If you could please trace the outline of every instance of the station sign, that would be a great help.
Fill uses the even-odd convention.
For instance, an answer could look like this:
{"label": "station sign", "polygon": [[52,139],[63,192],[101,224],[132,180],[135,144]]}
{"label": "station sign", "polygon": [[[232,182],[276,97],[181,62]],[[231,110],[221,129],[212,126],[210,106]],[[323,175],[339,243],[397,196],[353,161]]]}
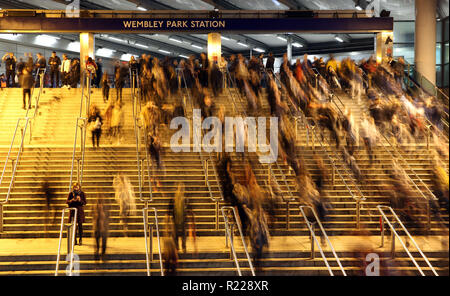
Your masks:
{"label": "station sign", "polygon": [[247,33],[279,33],[294,32],[331,33],[359,33],[393,31],[393,18],[216,18],[183,18],[155,18],[151,19],[143,18],[50,18],[28,17],[1,17],[0,22],[0,32],[32,32],[91,32],[98,33],[103,32],[134,33],[182,32],[191,33],[224,32]]}

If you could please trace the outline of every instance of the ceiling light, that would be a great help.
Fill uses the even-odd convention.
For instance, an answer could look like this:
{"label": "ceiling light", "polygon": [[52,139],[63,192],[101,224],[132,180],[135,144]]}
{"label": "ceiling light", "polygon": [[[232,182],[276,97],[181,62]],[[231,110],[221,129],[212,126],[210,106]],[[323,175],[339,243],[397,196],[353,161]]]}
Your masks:
{"label": "ceiling light", "polygon": [[355,8],[360,11],[363,10],[359,5],[356,5]]}
{"label": "ceiling light", "polygon": [[245,47],[248,47],[248,45],[241,42],[237,42],[237,44]]}
{"label": "ceiling light", "polygon": [[137,9],[143,11],[147,11],[147,9],[143,7],[139,6],[138,5]]}
{"label": "ceiling light", "polygon": [[70,43],[69,44],[67,48],[67,50],[76,52],[80,52],[80,42],[76,41],[74,41]]}
{"label": "ceiling light", "polygon": [[132,56],[137,57],[136,55],[127,53],[128,54],[122,54],[121,58],[120,59],[124,61],[128,61],[130,60]]}
{"label": "ceiling light", "polygon": [[0,34],[0,38],[3,39],[11,40],[15,40],[19,37],[23,35],[21,34]]}
{"label": "ceiling light", "polygon": [[265,52],[265,50],[263,49],[257,48],[252,49],[258,52]]}
{"label": "ceiling light", "polygon": [[338,42],[342,42],[340,43],[344,42],[344,40],[337,36],[336,35],[335,40],[337,40]]}
{"label": "ceiling light", "polygon": [[180,57],[188,59],[190,57],[183,55],[177,55]]}
{"label": "ceiling light", "polygon": [[100,48],[96,51],[96,55],[105,57],[109,57],[116,51],[111,49],[105,48]]}
{"label": "ceiling light", "polygon": [[170,52],[165,50],[159,49],[158,50],[158,51],[166,54],[170,54]]}
{"label": "ceiling light", "polygon": [[229,41],[230,39],[230,38],[223,36],[221,36],[221,39]]}
{"label": "ceiling light", "polygon": [[190,45],[193,47],[199,49],[203,49],[203,47],[193,44]]}
{"label": "ceiling light", "polygon": [[171,37],[170,36],[169,40],[180,43],[182,43],[182,41]]}
{"label": "ceiling light", "polygon": [[286,42],[288,40],[286,38],[279,36],[277,36],[277,38]]}
{"label": "ceiling light", "polygon": [[109,38],[108,36],[108,39],[121,42],[127,42],[125,40],[110,36]]}
{"label": "ceiling light", "polygon": [[144,48],[148,48],[148,46],[143,44],[141,44],[137,43],[133,45]]}
{"label": "ceiling light", "polygon": [[303,45],[299,43],[295,42],[296,43],[292,43],[292,46],[299,48],[303,47]]}
{"label": "ceiling light", "polygon": [[272,1],[275,5],[280,6],[281,4],[276,0],[272,0]]}
{"label": "ceiling light", "polygon": [[44,35],[40,35],[36,36],[35,41],[36,44],[43,45],[52,45],[57,42],[58,39],[61,39],[58,37],[56,37],[48,35],[42,34]]}

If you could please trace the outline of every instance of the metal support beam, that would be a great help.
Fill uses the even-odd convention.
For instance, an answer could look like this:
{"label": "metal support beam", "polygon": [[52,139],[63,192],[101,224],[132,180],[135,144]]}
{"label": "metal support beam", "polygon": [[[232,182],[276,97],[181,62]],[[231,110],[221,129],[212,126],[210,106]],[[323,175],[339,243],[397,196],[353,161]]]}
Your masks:
{"label": "metal support beam", "polygon": [[227,1],[223,0],[200,0],[202,1],[213,6],[218,9],[229,10],[240,10],[241,8]]}

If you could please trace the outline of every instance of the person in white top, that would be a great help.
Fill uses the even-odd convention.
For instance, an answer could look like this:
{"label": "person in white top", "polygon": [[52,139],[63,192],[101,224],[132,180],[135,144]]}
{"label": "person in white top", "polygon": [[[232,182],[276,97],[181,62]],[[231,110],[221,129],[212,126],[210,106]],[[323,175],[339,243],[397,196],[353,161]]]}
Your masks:
{"label": "person in white top", "polygon": [[71,62],[69,58],[68,58],[66,54],[63,54],[63,60],[61,64],[61,69],[62,83],[62,87],[68,87],[68,86],[70,83],[70,68]]}

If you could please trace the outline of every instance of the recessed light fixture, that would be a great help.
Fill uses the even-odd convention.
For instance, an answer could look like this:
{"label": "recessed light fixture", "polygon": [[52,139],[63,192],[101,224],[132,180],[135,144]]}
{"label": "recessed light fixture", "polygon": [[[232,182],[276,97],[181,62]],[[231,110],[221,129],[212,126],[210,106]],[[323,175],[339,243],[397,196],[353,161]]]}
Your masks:
{"label": "recessed light fixture", "polygon": [[303,45],[297,42],[293,43],[292,42],[292,46],[299,48],[303,47]]}
{"label": "recessed light fixture", "polygon": [[110,36],[109,35],[108,39],[121,42],[125,42],[127,41],[119,38],[118,38]]}
{"label": "recessed light fixture", "polygon": [[223,36],[221,36],[221,39],[229,41],[230,39],[230,38]]}
{"label": "recessed light fixture", "polygon": [[237,44],[245,47],[248,47],[248,45],[241,42],[237,42]]}
{"label": "recessed light fixture", "polygon": [[143,44],[141,44],[137,43],[133,45],[144,48],[148,48],[148,46]]}
{"label": "recessed light fixture", "polygon": [[355,5],[357,6],[355,8],[360,11],[363,10],[359,5]]}
{"label": "recessed light fixture", "polygon": [[266,51],[263,49],[257,48],[252,49],[258,52],[262,52],[261,53]]}
{"label": "recessed light fixture", "polygon": [[182,43],[182,41],[171,37],[170,36],[169,40],[179,43]]}
{"label": "recessed light fixture", "polygon": [[190,45],[193,47],[199,49],[203,49],[203,47],[193,44]]}
{"label": "recessed light fixture", "polygon": [[286,38],[279,36],[277,36],[277,38],[286,42],[288,40]]}
{"label": "recessed light fixture", "polygon": [[337,36],[336,35],[335,40],[339,41],[337,42],[341,42],[341,43],[345,41],[341,38]]}
{"label": "recessed light fixture", "polygon": [[143,11],[147,11],[147,9],[141,6],[138,6],[137,9]]}
{"label": "recessed light fixture", "polygon": [[177,56],[188,59],[190,57],[183,55],[181,55],[181,54]]}
{"label": "recessed light fixture", "polygon": [[163,53],[170,54],[170,52],[165,50],[159,49],[158,50],[158,51]]}

